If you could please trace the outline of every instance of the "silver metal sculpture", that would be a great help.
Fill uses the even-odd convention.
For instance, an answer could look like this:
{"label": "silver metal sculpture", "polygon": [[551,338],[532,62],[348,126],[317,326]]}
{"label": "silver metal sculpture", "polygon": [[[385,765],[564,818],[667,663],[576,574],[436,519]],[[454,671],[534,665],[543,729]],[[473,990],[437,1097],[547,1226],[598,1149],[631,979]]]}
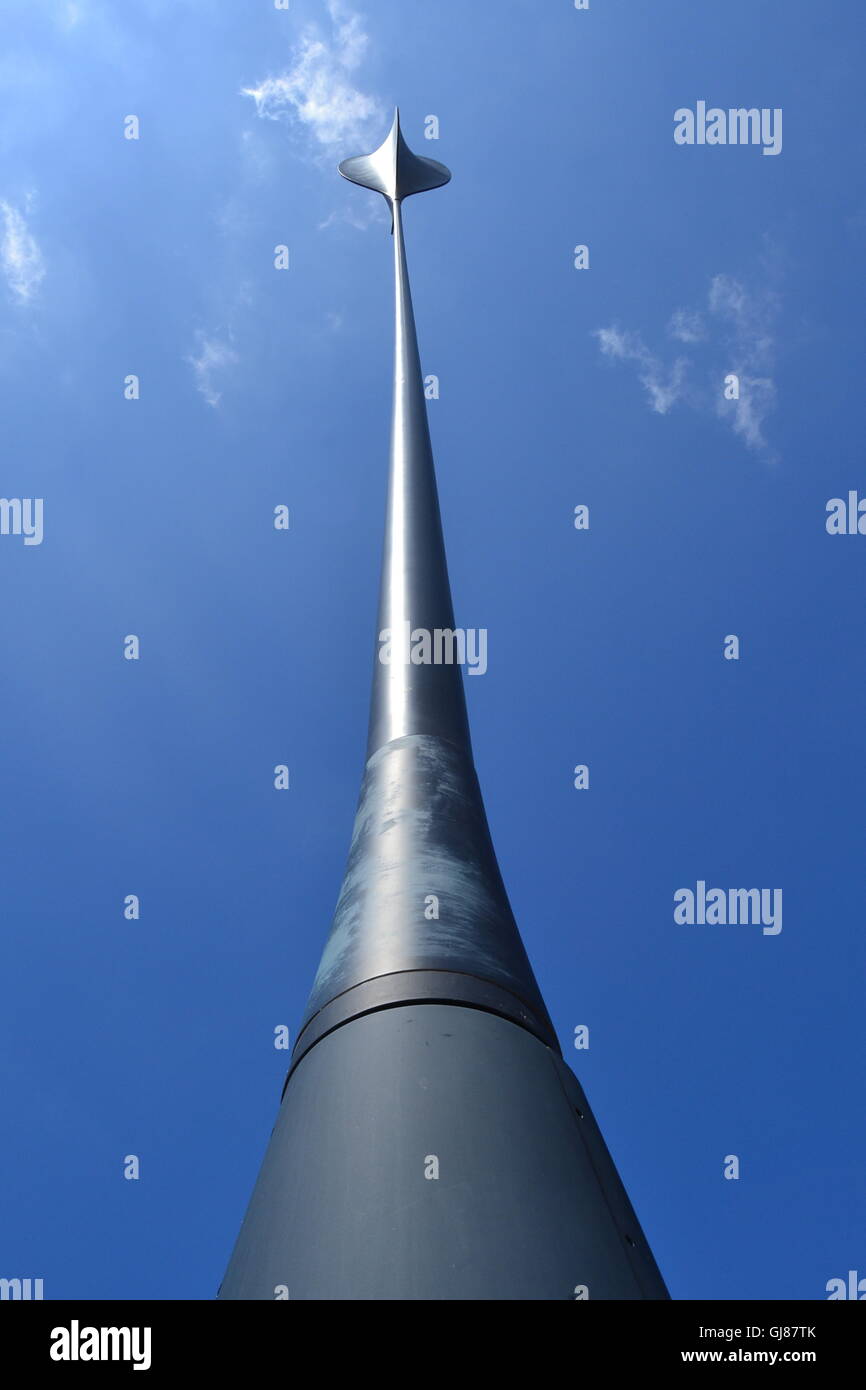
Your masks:
{"label": "silver metal sculpture", "polygon": [[509,905],[494,853],[472,757],[461,673],[458,664],[382,659],[382,633],[454,632],[453,612],[404,244],[401,207],[404,198],[449,182],[446,166],[411,153],[402,136],[398,113],[380,149],[340,164],[344,177],[384,195],[392,212],[396,293],[394,393],[389,490],[366,765],[344,883],[291,1061],[280,1112],[220,1293],[223,1299],[661,1299],[668,1294],[579,1084],[564,1062]]}

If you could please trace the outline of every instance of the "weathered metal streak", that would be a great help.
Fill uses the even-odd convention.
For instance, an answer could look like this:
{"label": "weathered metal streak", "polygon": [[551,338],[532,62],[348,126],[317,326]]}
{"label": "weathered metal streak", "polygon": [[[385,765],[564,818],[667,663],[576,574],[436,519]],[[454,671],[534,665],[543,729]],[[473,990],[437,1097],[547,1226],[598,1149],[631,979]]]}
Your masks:
{"label": "weathered metal streak", "polygon": [[[557,1042],[515,922],[496,861],[475,771],[468,753],[445,740],[427,735],[411,735],[392,741],[378,751],[367,763],[344,883],[302,1027],[334,997],[369,979],[395,972],[422,970],[461,972],[497,984],[528,1005],[553,1048]],[[438,900],[438,918],[425,916],[431,894]],[[442,998],[450,997],[443,981]]]}

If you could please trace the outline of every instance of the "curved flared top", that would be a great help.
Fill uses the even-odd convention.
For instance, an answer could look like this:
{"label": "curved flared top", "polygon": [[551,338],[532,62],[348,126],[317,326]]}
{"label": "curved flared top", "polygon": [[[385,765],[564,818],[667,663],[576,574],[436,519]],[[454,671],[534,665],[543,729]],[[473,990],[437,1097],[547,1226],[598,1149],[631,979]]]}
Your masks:
{"label": "curved flared top", "polygon": [[450,181],[451,174],[447,167],[437,161],[414,154],[405,142],[400,128],[399,109],[395,109],[392,127],[383,144],[371,154],[346,159],[339,164],[339,172],[348,180],[381,193],[392,203],[413,194],[439,187]]}

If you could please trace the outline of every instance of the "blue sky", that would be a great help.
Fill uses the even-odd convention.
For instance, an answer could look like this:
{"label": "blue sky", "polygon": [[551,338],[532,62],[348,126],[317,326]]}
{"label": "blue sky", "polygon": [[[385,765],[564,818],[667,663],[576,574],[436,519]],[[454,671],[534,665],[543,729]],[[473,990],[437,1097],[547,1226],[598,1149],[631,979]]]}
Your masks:
{"label": "blue sky", "polygon": [[[863,465],[864,15],[854,3],[593,0],[587,13],[562,0],[352,2],[144,0],[134,6],[10,0],[0,70],[0,376],[3,392],[3,497],[45,499],[42,545],[0,535],[3,748],[2,865],[0,1276],[44,1277],[46,1297],[213,1298],[276,1114],[286,1063],[272,1030],[299,1023],[340,886],[362,767],[386,474],[391,347],[390,243],[384,202],[336,176],[335,161],[379,145],[398,101],[408,142],[453,169],[449,188],[407,204],[405,222],[424,369],[441,380],[430,414],[458,624],[489,630],[488,673],[466,682],[476,758],[502,872],[541,988],[675,1298],[824,1298],[827,1280],[865,1266],[863,1172],[863,537],[826,534],[826,501],[866,487]],[[674,923],[673,892],[703,879],[710,886],[783,888],[783,931]],[[676,146],[673,112],[697,104],[783,109],[784,148]],[[575,1024],[590,1026],[590,1051],[568,1050]],[[730,371],[744,382],[739,403],[721,398]],[[572,789],[574,764],[590,766],[590,790]],[[124,1155],[140,1156],[140,1181],[123,1180]],[[273,507],[290,506],[291,530],[273,530]],[[141,660],[123,660],[125,635],[140,636]],[[290,791],[272,788],[277,763],[290,766]],[[123,919],[128,893],[141,896],[140,921]],[[590,506],[590,530],[573,529],[575,505]],[[740,660],[722,658],[726,635],[740,636]],[[590,246],[590,269],[573,269],[575,245]],[[140,400],[123,399],[127,374],[140,376]],[[727,1154],[740,1157],[740,1179],[722,1177]],[[123,138],[127,115],[139,116],[140,139]],[[428,115],[440,119],[439,141],[423,139]]]}

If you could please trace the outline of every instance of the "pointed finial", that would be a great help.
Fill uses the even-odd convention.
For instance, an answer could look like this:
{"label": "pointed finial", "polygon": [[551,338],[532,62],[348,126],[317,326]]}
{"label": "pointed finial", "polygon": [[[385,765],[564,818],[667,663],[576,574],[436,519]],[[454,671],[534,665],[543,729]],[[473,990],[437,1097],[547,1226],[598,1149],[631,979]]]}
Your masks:
{"label": "pointed finial", "polygon": [[402,135],[400,126],[399,107],[395,107],[391,130],[382,145],[371,154],[349,158],[341,162],[338,167],[342,176],[355,183],[381,193],[391,205],[410,195],[442,186],[450,180],[451,174],[447,167],[437,161],[413,154]]}

